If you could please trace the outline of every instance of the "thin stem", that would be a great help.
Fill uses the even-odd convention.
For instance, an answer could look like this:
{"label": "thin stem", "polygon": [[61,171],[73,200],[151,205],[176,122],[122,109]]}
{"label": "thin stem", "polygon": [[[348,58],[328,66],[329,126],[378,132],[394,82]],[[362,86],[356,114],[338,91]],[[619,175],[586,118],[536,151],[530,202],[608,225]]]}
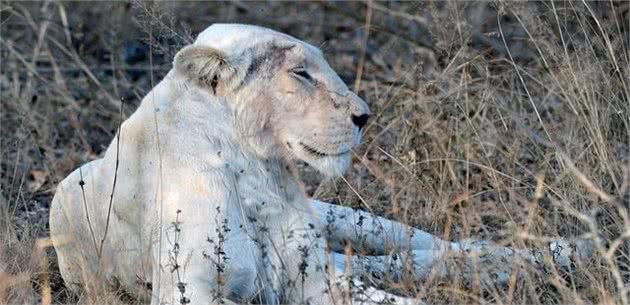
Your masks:
{"label": "thin stem", "polygon": [[121,129],[123,118],[123,113],[124,99],[121,98],[120,111],[120,118],[118,130],[117,134],[116,147],[116,156],[114,177],[113,182],[112,189],[110,195],[110,199],[108,205],[108,209],[104,233],[98,251],[99,261],[102,254],[103,247],[107,236],[109,226],[114,194],[117,181],[117,174],[119,166],[120,161],[119,157],[120,149],[120,141]]}

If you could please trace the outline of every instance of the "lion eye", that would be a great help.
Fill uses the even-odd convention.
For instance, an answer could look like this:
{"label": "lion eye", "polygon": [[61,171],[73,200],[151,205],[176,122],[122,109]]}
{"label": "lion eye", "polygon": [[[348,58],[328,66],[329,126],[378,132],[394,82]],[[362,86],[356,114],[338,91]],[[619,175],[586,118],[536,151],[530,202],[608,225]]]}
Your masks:
{"label": "lion eye", "polygon": [[312,78],[305,69],[295,69],[291,71],[293,74],[308,81],[311,81],[312,79]]}

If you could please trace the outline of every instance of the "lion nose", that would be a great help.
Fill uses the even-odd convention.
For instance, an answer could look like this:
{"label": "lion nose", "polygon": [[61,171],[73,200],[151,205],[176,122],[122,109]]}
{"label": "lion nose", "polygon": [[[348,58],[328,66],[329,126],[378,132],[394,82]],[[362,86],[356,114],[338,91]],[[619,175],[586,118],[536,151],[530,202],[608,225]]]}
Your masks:
{"label": "lion nose", "polygon": [[369,116],[368,114],[364,114],[357,116],[355,115],[351,115],[352,122],[360,129],[367,123]]}

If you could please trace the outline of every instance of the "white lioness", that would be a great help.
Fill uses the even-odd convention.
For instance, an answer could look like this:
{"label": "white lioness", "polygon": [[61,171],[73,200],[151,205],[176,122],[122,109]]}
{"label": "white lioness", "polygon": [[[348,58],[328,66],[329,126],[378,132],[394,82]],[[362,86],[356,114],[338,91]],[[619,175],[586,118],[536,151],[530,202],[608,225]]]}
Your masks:
{"label": "white lioness", "polygon": [[[199,35],[195,43],[181,50],[176,56],[173,69],[144,99],[135,113],[124,122],[103,158],[84,165],[61,182],[53,200],[50,217],[51,236],[58,255],[60,271],[68,287],[77,288],[98,276],[142,300],[151,299],[151,304],[217,304],[252,301],[271,304],[343,304],[347,302],[370,304],[386,301],[398,304],[411,304],[420,302],[392,295],[343,276],[344,268],[355,274],[373,274],[370,283],[378,286],[381,279],[401,280],[400,273],[404,266],[410,266],[418,280],[449,273],[441,258],[448,252],[480,251],[487,262],[503,262],[514,257],[541,265],[543,255],[534,255],[527,249],[510,249],[483,242],[449,242],[422,231],[360,211],[307,199],[293,170],[294,159],[304,160],[324,174],[332,176],[343,174],[350,162],[350,150],[360,142],[360,131],[368,117],[368,106],[348,89],[326,62],[318,49],[290,36],[255,26],[222,24],[211,26]],[[548,245],[560,266],[571,266],[569,247],[559,240]],[[498,282],[507,283],[513,264],[498,263],[490,271]],[[346,242],[375,256],[348,257],[334,252],[327,256],[327,249],[343,253]],[[393,250],[403,251],[395,255],[388,255]]]}
{"label": "white lioness", "polygon": [[216,24],[203,31],[192,45],[185,47],[176,55],[173,68],[161,82],[148,93],[135,113],[122,124],[119,135],[110,145],[103,158],[84,165],[61,182],[54,197],[50,217],[51,234],[58,256],[61,273],[68,286],[81,285],[87,275],[99,272],[128,292],[141,298],[151,298],[153,304],[199,304],[258,301],[271,304],[331,304],[343,296],[342,285],[330,280],[329,256],[319,221],[312,210],[293,169],[294,159],[303,160],[328,176],[342,175],[351,161],[351,149],[360,143],[360,132],[368,117],[368,108],[365,102],[352,93],[327,63],[318,49],[293,37],[257,26]]}

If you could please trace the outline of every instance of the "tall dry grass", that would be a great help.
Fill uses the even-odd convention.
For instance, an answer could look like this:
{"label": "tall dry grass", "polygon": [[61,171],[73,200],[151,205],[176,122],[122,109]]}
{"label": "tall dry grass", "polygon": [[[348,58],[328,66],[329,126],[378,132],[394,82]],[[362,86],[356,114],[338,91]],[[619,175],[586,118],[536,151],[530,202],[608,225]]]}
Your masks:
{"label": "tall dry grass", "polygon": [[[471,2],[449,1],[409,3],[358,2],[259,3],[97,3],[52,2],[40,3],[3,2],[0,8],[1,103],[0,114],[0,303],[109,303],[120,302],[120,298],[95,288],[80,296],[68,295],[56,271],[54,253],[48,248],[49,263],[37,252],[46,247],[48,205],[56,183],[78,165],[98,157],[112,138],[118,122],[119,96],[128,99],[125,116],[132,112],[140,99],[169,68],[173,52],[190,39],[190,32],[197,32],[213,22],[246,22],[272,27],[320,45],[333,67],[369,101],[373,116],[366,130],[365,143],[355,154],[355,162],[345,180],[323,181],[305,165],[301,167],[308,191],[319,198],[362,208],[421,228],[447,239],[488,239],[510,247],[544,248],[550,238],[591,239],[597,248],[591,261],[576,260],[572,270],[560,270],[551,265],[535,268],[519,262],[484,262],[481,257],[472,267],[455,257],[449,259],[451,275],[421,283],[410,281],[390,287],[404,295],[420,296],[426,303],[471,304],[628,304],[629,261],[630,135],[629,7],[627,2]],[[496,286],[486,270],[494,263],[513,265],[509,286]],[[460,274],[473,270],[473,281],[464,281]],[[157,38],[147,42],[149,30]]]}

